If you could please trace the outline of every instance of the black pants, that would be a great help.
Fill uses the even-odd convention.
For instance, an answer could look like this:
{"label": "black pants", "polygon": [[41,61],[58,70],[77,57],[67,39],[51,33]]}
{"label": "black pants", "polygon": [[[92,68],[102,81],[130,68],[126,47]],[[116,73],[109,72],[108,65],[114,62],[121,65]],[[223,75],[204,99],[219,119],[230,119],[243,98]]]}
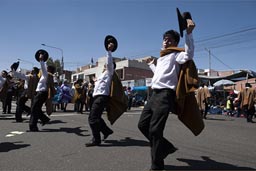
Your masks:
{"label": "black pants", "polygon": [[102,114],[104,110],[107,106],[109,99],[109,97],[108,96],[98,95],[100,96],[95,96],[93,101],[92,108],[90,111],[90,113],[88,119],[93,136],[93,141],[97,142],[95,143],[99,143],[101,142],[101,138],[100,133],[101,132],[105,135],[112,131],[106,124],[104,120],[102,118]]}
{"label": "black pants", "polygon": [[132,106],[132,102],[133,98],[132,96],[128,96],[128,110],[130,110]]}
{"label": "black pants", "polygon": [[249,109],[248,110],[248,105],[247,105],[243,107],[244,114],[246,115],[247,121],[248,122],[252,122],[253,114],[254,116],[255,111],[254,107]]}
{"label": "black pants", "polygon": [[7,113],[12,113],[11,112],[12,104],[12,100],[13,92],[9,91],[8,91],[4,102],[3,105],[3,112],[5,112],[5,114],[7,109]]}
{"label": "black pants", "polygon": [[25,92],[23,93],[18,97],[15,116],[16,121],[22,121],[22,114],[24,111],[28,113],[29,114],[31,113],[31,109],[30,107],[26,105],[26,103],[28,99],[28,98],[25,94]]}
{"label": "black pants", "polygon": [[48,92],[46,91],[42,92],[37,92],[36,96],[34,98],[31,110],[30,120],[29,124],[30,128],[34,128],[37,127],[38,119],[39,119],[43,122],[49,120],[49,118],[43,113],[42,108],[43,104],[44,104],[48,97]]}
{"label": "black pants", "polygon": [[80,113],[84,112],[83,111],[83,107],[84,101],[83,99],[77,99],[75,103],[75,107],[74,105],[75,109],[75,112]]}
{"label": "black pants", "polygon": [[209,103],[205,102],[205,108],[203,118],[204,116],[205,120],[208,113],[209,107],[208,108],[208,104]]}
{"label": "black pants", "polygon": [[140,130],[147,139],[149,139],[151,148],[151,158],[152,162],[151,169],[154,170],[163,170],[164,168],[164,156],[166,156],[166,150],[170,148],[173,148],[173,146],[168,140],[163,137],[163,134],[167,118],[168,118],[170,110],[172,112],[174,111],[175,99],[175,91],[174,91],[170,89],[164,89],[162,90],[153,90],[153,93],[148,103],[145,105],[140,118],[138,125],[139,130]]}

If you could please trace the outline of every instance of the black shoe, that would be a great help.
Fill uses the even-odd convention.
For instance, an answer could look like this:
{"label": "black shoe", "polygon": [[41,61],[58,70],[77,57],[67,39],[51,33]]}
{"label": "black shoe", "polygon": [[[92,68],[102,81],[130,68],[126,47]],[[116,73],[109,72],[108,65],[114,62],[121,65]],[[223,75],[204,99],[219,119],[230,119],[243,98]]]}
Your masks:
{"label": "black shoe", "polygon": [[23,122],[23,119],[16,119],[16,122]]}
{"label": "black shoe", "polygon": [[165,155],[164,153],[163,159],[165,159],[168,155],[173,153],[177,151],[178,149],[177,148],[173,146],[172,148],[167,149]]}
{"label": "black shoe", "polygon": [[246,120],[248,121],[246,122],[255,123],[252,119],[248,119],[250,120]]}
{"label": "black shoe", "polygon": [[50,119],[51,118],[47,118],[47,119],[41,121],[41,125],[43,126],[48,123],[49,123]]}
{"label": "black shoe", "polygon": [[113,131],[111,130],[106,134],[104,134],[103,141],[105,141],[108,137],[109,135],[113,134]]}
{"label": "black shoe", "polygon": [[87,147],[100,146],[101,143],[99,142],[92,141],[85,144],[86,148]]}
{"label": "black shoe", "polygon": [[30,132],[38,132],[39,131],[38,127],[30,126],[29,129]]}
{"label": "black shoe", "polygon": [[2,114],[6,114],[5,110],[4,112],[3,110]]}

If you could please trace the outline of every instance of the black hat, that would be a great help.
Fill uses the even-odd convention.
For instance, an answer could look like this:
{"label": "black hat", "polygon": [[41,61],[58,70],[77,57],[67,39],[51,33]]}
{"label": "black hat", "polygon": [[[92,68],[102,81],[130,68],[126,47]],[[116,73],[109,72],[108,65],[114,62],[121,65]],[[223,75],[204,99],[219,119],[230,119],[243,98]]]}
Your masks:
{"label": "black hat", "polygon": [[108,45],[109,43],[113,43],[114,45],[114,47],[112,51],[113,52],[117,49],[118,45],[118,43],[116,39],[116,38],[111,35],[107,35],[105,38],[104,42],[105,48],[108,52]]}
{"label": "black hat", "polygon": [[36,74],[38,74],[40,70],[38,67],[33,67],[33,72]]}
{"label": "black hat", "polygon": [[187,21],[185,20],[189,19],[192,19],[191,14],[188,12],[184,12],[181,16],[181,14],[178,8],[176,8],[178,18],[179,28],[180,34],[182,38],[183,36],[183,29],[184,31],[187,27]]}
{"label": "black hat", "polygon": [[37,51],[35,55],[36,60],[39,62],[40,62],[39,58],[40,54],[42,54],[44,59],[43,61],[46,62],[47,61],[49,56],[48,52],[42,49],[41,49]]}
{"label": "black hat", "polygon": [[11,68],[10,66],[11,70],[15,70],[16,71],[19,65],[19,60],[18,62],[14,62],[11,66]]}

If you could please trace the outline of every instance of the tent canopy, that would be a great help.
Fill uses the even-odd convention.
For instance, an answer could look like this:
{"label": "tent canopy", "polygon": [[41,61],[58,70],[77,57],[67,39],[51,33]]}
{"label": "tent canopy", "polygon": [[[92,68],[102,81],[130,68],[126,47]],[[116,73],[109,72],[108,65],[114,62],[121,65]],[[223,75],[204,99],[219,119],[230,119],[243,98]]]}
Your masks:
{"label": "tent canopy", "polygon": [[230,80],[223,79],[221,80],[220,80],[214,83],[213,86],[216,86],[214,87],[219,86],[228,86],[236,84],[234,82]]}

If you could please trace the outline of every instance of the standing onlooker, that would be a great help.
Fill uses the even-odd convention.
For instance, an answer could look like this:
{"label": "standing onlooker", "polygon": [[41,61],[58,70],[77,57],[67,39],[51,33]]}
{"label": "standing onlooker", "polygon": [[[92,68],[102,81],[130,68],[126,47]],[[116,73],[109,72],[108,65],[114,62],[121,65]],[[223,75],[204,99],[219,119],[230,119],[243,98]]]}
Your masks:
{"label": "standing onlooker", "polygon": [[56,112],[57,109],[60,109],[61,99],[60,100],[61,90],[59,84],[57,80],[55,80],[54,83],[54,87],[56,91],[55,95],[54,95],[52,100],[53,108],[53,112]]}
{"label": "standing onlooker", "polygon": [[94,84],[90,82],[88,85],[88,89],[86,97],[86,109],[90,111],[91,111],[93,100],[93,94],[94,88]]}
{"label": "standing onlooker", "polygon": [[233,116],[233,108],[234,110],[233,100],[231,96],[227,96],[227,100],[226,105],[227,115],[229,116]]}
{"label": "standing onlooker", "polygon": [[249,122],[253,123],[254,121],[252,119],[255,112],[255,108],[254,105],[256,101],[256,94],[254,89],[252,88],[250,83],[246,83],[245,86],[245,88],[238,94],[238,98],[241,102],[240,106],[246,116],[247,120],[247,122]]}
{"label": "standing onlooker", "polygon": [[207,85],[205,83],[203,87],[204,90],[205,98],[204,102],[205,106],[203,118],[206,119],[207,113],[208,115],[209,107],[209,106],[211,94],[209,90]]}
{"label": "standing onlooker", "polygon": [[88,111],[87,102],[87,98],[88,86],[89,86],[87,81],[86,80],[82,86],[84,97],[84,101],[85,111]]}
{"label": "standing onlooker", "polygon": [[73,99],[73,100],[75,104],[74,108],[75,110],[75,112],[80,113],[82,114],[83,112],[83,106],[85,99],[84,90],[83,92],[82,84],[83,80],[82,79],[78,79],[74,84],[75,89],[75,93]]}
{"label": "standing onlooker", "polygon": [[146,138],[150,141],[151,153],[151,170],[164,170],[164,159],[170,154],[177,150],[170,141],[164,138],[164,130],[167,119],[170,111],[175,113],[175,108],[176,88],[178,83],[178,79],[181,66],[183,64],[189,60],[193,59],[194,53],[194,43],[192,35],[192,31],[195,26],[192,20],[187,19],[187,33],[185,36],[185,52],[183,52],[177,48],[180,38],[179,33],[173,30],[170,30],[164,33],[163,38],[163,48],[160,53],[160,57],[156,61],[150,57],[147,62],[154,74],[151,87],[153,92],[149,102],[145,105],[143,110],[138,124],[138,128]]}
{"label": "standing onlooker", "polygon": [[234,107],[234,112],[235,110],[236,117],[240,117],[241,113],[240,102],[238,98],[235,98],[233,103]]}
{"label": "standing onlooker", "polygon": [[206,119],[207,113],[208,113],[209,105],[208,107],[209,103],[209,99],[211,96],[210,91],[209,93],[208,87],[204,84],[206,83],[201,83],[200,87],[198,88],[196,97],[199,108],[204,119]]}
{"label": "standing onlooker", "polygon": [[[7,71],[3,70],[1,73],[0,78],[0,99],[2,102],[2,108],[4,108],[5,104],[6,95],[7,95],[8,84],[6,82],[6,78],[8,74]],[[3,110],[3,114],[4,114],[7,112]]]}
{"label": "standing onlooker", "polygon": [[15,84],[12,80],[12,77],[9,73],[6,77],[7,91],[6,96],[4,100],[3,113],[6,113],[6,110],[8,114],[11,114],[12,103],[12,99],[14,94],[14,88]]}
{"label": "standing onlooker", "polygon": [[60,88],[61,92],[60,91],[61,102],[63,107],[63,111],[66,112],[66,110],[68,103],[70,103],[72,98],[71,91],[71,89],[69,85],[68,86],[68,82],[69,81],[65,80],[64,81]]}
{"label": "standing onlooker", "polygon": [[133,94],[131,88],[132,87],[128,87],[127,89],[128,103],[128,110],[131,110],[132,105],[133,101]]}

